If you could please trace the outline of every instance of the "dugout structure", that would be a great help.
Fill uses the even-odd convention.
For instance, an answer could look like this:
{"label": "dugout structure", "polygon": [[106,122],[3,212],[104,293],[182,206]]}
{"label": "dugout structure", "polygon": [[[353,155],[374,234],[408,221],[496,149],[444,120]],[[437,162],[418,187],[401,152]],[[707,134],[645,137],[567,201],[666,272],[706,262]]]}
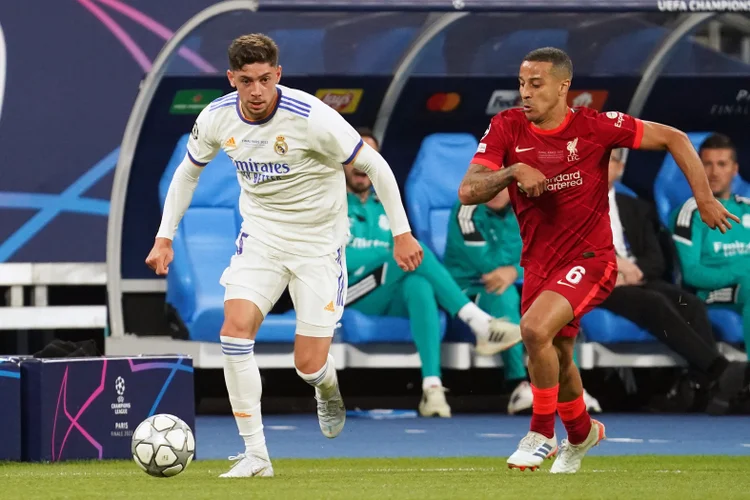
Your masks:
{"label": "dugout structure", "polygon": [[[724,94],[729,94],[739,85],[731,78],[748,74],[748,66],[686,41],[686,37],[704,23],[739,6],[729,3],[711,5],[724,11],[673,12],[673,19],[663,27],[649,20],[665,8],[681,9],[681,5],[653,0],[536,0],[525,2],[498,0],[298,0],[228,0],[208,7],[186,22],[164,46],[144,79],[125,130],[113,184],[107,239],[107,283],[110,333],[107,342],[107,354],[184,352],[193,355],[197,367],[221,367],[220,346],[166,337],[156,317],[162,314],[158,296],[164,296],[165,281],[153,277],[143,263],[157,228],[159,208],[154,191],[179,135],[188,132],[197,113],[184,112],[191,105],[176,98],[181,92],[208,87],[221,91],[229,91],[224,75],[226,46],[237,34],[254,31],[268,32],[280,42],[284,72],[283,83],[306,90],[368,87],[358,109],[349,109],[352,124],[373,126],[402,185],[415,149],[409,128],[425,135],[433,123],[480,135],[489,121],[495,89],[514,89],[518,64],[527,50],[545,45],[564,46],[572,56],[578,81],[591,77],[630,82],[611,94],[610,105],[640,117],[660,76],[713,75],[726,76]],[[659,365],[674,363],[674,358],[652,350],[660,346],[648,346],[649,350],[606,359],[608,364]],[[464,368],[472,363],[468,348],[462,353],[444,353],[444,365]],[[293,366],[288,352],[259,359],[260,366]],[[402,111],[422,96],[417,90],[438,95],[416,114]],[[385,366],[413,365],[416,356],[406,357],[378,357]],[[456,96],[441,91],[444,81],[454,81],[462,107],[455,109]],[[582,356],[582,367],[592,367],[594,357]],[[183,57],[186,48],[206,60]],[[690,2],[685,8],[701,8],[707,5]],[[502,105],[504,90],[494,100]]]}

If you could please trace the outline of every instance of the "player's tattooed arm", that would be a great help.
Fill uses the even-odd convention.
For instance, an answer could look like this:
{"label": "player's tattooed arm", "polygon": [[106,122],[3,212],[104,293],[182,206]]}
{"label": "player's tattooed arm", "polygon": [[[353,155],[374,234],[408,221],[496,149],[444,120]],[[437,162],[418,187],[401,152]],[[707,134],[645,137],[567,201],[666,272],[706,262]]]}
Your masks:
{"label": "player's tattooed arm", "polygon": [[501,191],[511,184],[514,180],[515,166],[508,167],[495,171],[485,166],[477,164],[471,164],[460,185],[458,194],[460,202],[465,205],[475,205],[485,203],[491,200]]}
{"label": "player's tattooed arm", "polygon": [[713,195],[701,160],[687,135],[678,129],[659,123],[643,121],[643,135],[639,149],[656,150],[668,150],[688,181],[696,201],[702,221],[712,229],[719,229],[723,234],[732,227],[730,220],[737,222],[741,221],[738,216],[729,212]]}

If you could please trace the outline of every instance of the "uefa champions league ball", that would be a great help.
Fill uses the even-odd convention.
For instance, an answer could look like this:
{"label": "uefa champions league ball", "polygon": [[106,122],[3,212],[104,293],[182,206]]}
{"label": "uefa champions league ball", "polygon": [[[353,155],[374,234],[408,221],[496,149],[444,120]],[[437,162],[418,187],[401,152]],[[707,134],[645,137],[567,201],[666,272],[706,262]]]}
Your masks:
{"label": "uefa champions league ball", "polygon": [[134,461],[143,470],[150,475],[156,477],[172,477],[184,471],[193,459],[195,450],[195,440],[191,429],[184,421],[174,415],[166,414],[160,414],[149,417],[136,428],[132,438],[131,450]]}

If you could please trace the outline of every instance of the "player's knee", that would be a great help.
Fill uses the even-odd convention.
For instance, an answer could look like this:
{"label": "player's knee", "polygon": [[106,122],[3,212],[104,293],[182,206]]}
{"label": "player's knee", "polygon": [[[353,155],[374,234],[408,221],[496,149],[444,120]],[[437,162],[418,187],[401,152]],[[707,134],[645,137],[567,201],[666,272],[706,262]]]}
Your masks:
{"label": "player's knee", "polygon": [[226,314],[225,319],[220,332],[220,335],[229,337],[251,339],[255,333],[254,331],[252,318],[237,314]]}
{"label": "player's knee", "polygon": [[553,336],[544,327],[541,321],[533,317],[524,316],[520,322],[520,329],[523,342],[528,351],[532,351],[545,348],[551,345]]}

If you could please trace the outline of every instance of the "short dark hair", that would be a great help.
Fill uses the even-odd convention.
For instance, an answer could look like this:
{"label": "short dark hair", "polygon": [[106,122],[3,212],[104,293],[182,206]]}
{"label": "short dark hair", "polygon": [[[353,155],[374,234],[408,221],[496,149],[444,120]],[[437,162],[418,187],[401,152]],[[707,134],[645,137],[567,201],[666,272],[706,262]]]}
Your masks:
{"label": "short dark hair", "polygon": [[573,73],[573,69],[572,60],[565,51],[554,47],[544,47],[533,50],[526,55],[523,60],[531,62],[548,62],[552,64],[554,72],[555,70],[565,78],[572,79]]}
{"label": "short dark hair", "polygon": [[368,137],[372,139],[379,148],[379,142],[375,136],[374,137],[374,133],[372,129],[368,127],[358,127],[355,129],[359,134],[360,136],[364,138]]}
{"label": "short dark hair", "polygon": [[704,150],[711,149],[729,149],[732,153],[732,160],[736,162],[736,149],[731,139],[726,135],[719,133],[713,133],[706,138],[699,147],[699,156]]}
{"label": "short dark hair", "polygon": [[230,69],[235,71],[240,70],[247,64],[262,63],[267,63],[274,67],[278,66],[279,52],[277,44],[269,37],[263,34],[257,33],[237,37],[229,46],[228,53],[229,63]]}

